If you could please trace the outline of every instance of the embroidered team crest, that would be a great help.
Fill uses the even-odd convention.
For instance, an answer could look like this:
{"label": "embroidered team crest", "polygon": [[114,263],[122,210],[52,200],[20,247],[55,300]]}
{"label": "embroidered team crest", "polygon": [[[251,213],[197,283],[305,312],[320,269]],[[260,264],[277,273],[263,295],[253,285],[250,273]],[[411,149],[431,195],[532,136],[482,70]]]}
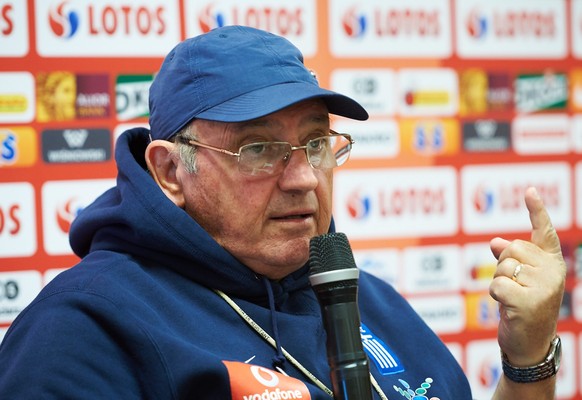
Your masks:
{"label": "embroidered team crest", "polygon": [[405,371],[404,367],[393,351],[381,340],[377,337],[362,323],[360,327],[361,338],[364,349],[368,356],[374,363],[382,375],[389,375]]}

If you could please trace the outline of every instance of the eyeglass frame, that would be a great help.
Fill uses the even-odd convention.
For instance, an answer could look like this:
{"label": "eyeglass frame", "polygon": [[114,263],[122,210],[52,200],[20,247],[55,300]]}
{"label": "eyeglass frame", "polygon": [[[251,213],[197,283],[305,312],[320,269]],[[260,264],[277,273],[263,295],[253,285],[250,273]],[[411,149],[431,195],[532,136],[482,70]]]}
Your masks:
{"label": "eyeglass frame", "polygon": [[[177,137],[181,143],[189,146],[206,148],[227,155],[237,157],[237,163],[239,166],[239,170],[242,174],[253,176],[252,174],[247,174],[240,169],[240,162],[241,150],[243,147],[266,143],[273,143],[286,144],[290,146],[291,150],[283,159],[284,163],[290,159],[292,152],[301,149],[305,150],[306,158],[309,164],[313,169],[322,170],[322,168],[316,167],[311,163],[307,149],[308,145],[311,141],[328,137],[335,137],[340,136],[345,138],[349,143],[351,154],[351,147],[355,142],[351,135],[346,133],[339,133],[329,128],[330,135],[319,136],[309,140],[305,145],[299,146],[294,146],[287,142],[275,141],[269,142],[267,141],[250,143],[240,146],[237,153],[229,150],[221,148],[200,142],[194,139],[190,139],[186,137],[179,135]],[[265,174],[262,176],[274,176],[278,174],[272,173],[270,174]],[[337,166],[342,166],[345,162]],[[329,168],[333,169],[334,167]]]}

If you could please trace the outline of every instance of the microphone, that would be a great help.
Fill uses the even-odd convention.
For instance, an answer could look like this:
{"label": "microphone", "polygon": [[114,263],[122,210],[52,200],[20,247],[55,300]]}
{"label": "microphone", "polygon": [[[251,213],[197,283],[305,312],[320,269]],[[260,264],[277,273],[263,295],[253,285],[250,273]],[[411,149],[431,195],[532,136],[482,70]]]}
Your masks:
{"label": "microphone", "polygon": [[360,333],[360,318],[357,300],[359,269],[357,269],[347,237],[342,233],[331,233],[315,237],[310,240],[309,279],[318,299],[322,312],[323,320],[327,336],[326,346],[327,356],[335,400],[372,400],[372,392],[368,360],[363,348]]}

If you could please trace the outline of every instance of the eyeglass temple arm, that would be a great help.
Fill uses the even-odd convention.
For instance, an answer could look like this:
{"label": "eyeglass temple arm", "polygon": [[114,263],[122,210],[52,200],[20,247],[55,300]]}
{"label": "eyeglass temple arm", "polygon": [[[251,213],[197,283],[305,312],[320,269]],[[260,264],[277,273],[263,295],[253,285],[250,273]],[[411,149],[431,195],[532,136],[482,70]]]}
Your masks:
{"label": "eyeglass temple arm", "polygon": [[205,144],[200,143],[194,140],[188,139],[186,139],[189,144],[194,146],[197,147],[201,147],[209,149],[225,154],[233,156],[240,156],[240,153],[232,152],[228,150],[220,148]]}

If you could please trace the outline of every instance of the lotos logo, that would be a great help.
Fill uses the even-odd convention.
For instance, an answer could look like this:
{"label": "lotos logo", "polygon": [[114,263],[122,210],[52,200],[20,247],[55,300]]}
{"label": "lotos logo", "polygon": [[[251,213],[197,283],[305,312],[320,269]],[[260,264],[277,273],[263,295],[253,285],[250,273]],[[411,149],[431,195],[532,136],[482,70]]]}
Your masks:
{"label": "lotos logo", "polygon": [[71,197],[65,204],[60,206],[56,211],[56,215],[57,221],[59,227],[63,232],[68,234],[70,230],[71,225],[73,221],[79,214],[84,208],[84,206],[80,204],[77,199]]}
{"label": "lotos logo", "polygon": [[347,210],[350,216],[355,219],[363,219],[367,217],[370,213],[371,207],[371,199],[366,196],[362,197],[358,188],[348,197],[347,202]]}
{"label": "lotos logo", "polygon": [[488,21],[478,8],[474,8],[468,15],[467,25],[467,29],[470,36],[477,39],[484,38],[488,30]]}
{"label": "lotos logo", "polygon": [[69,10],[68,2],[64,1],[55,8],[50,9],[49,20],[50,27],[57,37],[70,38],[78,31],[80,18],[77,12]]}
{"label": "lotos logo", "polygon": [[223,13],[214,11],[214,6],[210,4],[200,13],[198,20],[200,28],[202,32],[206,33],[215,28],[222,27],[226,25],[226,21],[225,17]]}
{"label": "lotos logo", "polygon": [[483,185],[479,185],[476,189],[473,199],[473,204],[476,211],[481,214],[485,214],[489,212],[493,209],[494,203],[494,199],[493,192],[487,188]]}
{"label": "lotos logo", "polygon": [[366,17],[362,14],[358,14],[355,7],[351,7],[347,11],[342,19],[342,24],[344,31],[349,37],[354,38],[361,38],[365,33],[367,29],[367,22]]}

